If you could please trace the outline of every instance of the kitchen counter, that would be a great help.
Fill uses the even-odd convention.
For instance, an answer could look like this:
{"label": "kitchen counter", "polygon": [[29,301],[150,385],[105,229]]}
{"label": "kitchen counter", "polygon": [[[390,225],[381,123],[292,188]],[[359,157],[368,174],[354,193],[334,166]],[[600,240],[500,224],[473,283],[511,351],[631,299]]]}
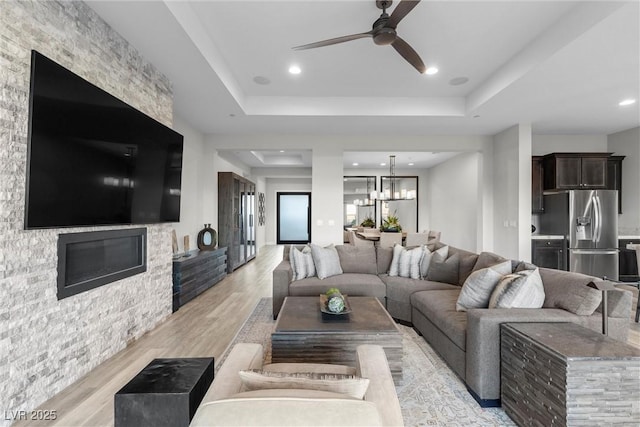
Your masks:
{"label": "kitchen counter", "polygon": [[532,240],[561,240],[565,239],[565,236],[561,235],[548,235],[534,234],[530,236]]}
{"label": "kitchen counter", "polygon": [[640,240],[640,235],[619,235],[618,238],[620,240],[628,240],[626,239],[633,240]]}

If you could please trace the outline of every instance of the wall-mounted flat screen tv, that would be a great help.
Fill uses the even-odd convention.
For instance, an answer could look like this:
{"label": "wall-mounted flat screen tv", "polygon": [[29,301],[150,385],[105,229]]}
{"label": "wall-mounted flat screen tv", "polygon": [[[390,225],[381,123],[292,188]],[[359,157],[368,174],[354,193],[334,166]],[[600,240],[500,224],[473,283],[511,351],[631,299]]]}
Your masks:
{"label": "wall-mounted flat screen tv", "polygon": [[80,77],[36,51],[32,51],[31,64],[29,130],[25,220],[25,229],[124,224],[147,224],[179,221],[183,140],[181,135]]}

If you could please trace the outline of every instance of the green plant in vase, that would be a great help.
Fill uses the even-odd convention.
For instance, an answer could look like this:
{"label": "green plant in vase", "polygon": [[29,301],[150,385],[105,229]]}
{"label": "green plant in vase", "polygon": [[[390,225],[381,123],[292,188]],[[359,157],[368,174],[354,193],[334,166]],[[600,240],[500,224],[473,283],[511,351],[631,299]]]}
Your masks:
{"label": "green plant in vase", "polygon": [[367,217],[361,222],[360,226],[362,227],[371,228],[375,227],[375,222],[371,217]]}
{"label": "green plant in vase", "polygon": [[396,210],[394,213],[384,218],[382,224],[381,231],[388,232],[399,232],[403,230],[399,222],[399,218],[396,215]]}

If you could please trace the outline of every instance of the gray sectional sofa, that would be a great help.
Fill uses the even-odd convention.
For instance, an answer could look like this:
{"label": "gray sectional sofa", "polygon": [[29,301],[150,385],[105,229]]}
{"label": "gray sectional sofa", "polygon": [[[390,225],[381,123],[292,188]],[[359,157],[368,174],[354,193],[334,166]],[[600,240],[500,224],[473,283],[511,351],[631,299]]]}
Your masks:
{"label": "gray sectional sofa", "polygon": [[[602,316],[599,305],[594,313],[584,314],[581,308],[588,293],[593,301],[594,290],[586,285],[600,282],[598,278],[570,272],[539,268],[546,297],[541,309],[505,308],[474,308],[467,311],[456,311],[456,302],[466,279],[474,271],[507,261],[500,256],[489,252],[477,254],[450,246],[448,256],[456,257],[457,271],[447,282],[391,276],[387,275],[393,256],[393,248],[363,247],[341,245],[336,247],[343,273],[320,280],[316,276],[293,281],[293,273],[289,259],[290,247],[285,247],[283,261],[273,270],[273,313],[276,318],[286,296],[316,296],[332,287],[337,287],[344,293],[354,296],[373,296],[379,298],[393,317],[402,323],[412,325],[441,356],[465,383],[469,391],[482,406],[498,406],[500,397],[500,324],[510,322],[572,322],[597,331],[602,330]],[[627,342],[632,296],[628,291],[616,290],[608,293],[608,314],[609,336]],[[511,259],[512,269],[516,271],[526,264]],[[446,245],[439,242],[433,249],[438,249]]]}

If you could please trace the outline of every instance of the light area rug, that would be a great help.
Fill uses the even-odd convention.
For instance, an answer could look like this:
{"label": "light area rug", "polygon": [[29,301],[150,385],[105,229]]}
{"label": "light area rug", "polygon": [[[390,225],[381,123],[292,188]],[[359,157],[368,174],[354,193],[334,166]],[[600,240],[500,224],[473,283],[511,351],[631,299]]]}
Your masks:
{"label": "light area rug", "polygon": [[[511,426],[515,425],[501,408],[481,408],[468,392],[464,384],[457,376],[414,329],[399,325],[403,335],[403,381],[396,388],[402,411],[405,426]],[[265,352],[265,363],[271,361],[271,345],[270,338],[274,325],[271,298],[263,298],[259,302],[223,355],[216,362],[216,371],[224,361],[229,351],[235,343],[244,342],[262,344]]]}

